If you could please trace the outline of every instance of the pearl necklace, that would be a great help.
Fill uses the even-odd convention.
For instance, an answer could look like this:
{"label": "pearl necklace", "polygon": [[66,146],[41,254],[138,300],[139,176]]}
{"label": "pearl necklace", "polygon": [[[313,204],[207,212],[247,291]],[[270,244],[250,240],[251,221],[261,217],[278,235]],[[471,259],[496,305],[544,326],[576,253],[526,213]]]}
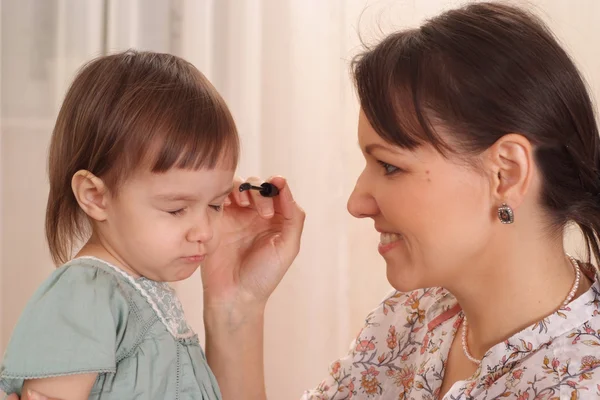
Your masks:
{"label": "pearl necklace", "polygon": [[[581,275],[580,269],[576,260],[571,256],[567,255],[570,260],[574,270],[575,274],[575,278],[574,283],[571,289],[560,307],[562,308],[566,307],[573,299],[579,287]],[[463,319],[462,340],[462,346],[464,354],[470,361],[478,365],[481,363],[481,360],[476,358],[471,355],[468,345],[467,340],[467,330],[468,324],[466,314]]]}

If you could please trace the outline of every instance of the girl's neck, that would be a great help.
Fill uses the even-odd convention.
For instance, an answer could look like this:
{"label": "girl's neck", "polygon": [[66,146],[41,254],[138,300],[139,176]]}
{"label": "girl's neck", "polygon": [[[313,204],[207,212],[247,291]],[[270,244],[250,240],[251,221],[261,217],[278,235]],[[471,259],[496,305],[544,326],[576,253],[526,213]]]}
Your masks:
{"label": "girl's neck", "polygon": [[98,258],[107,262],[122,270],[129,275],[136,279],[142,276],[126,264],[118,255],[107,246],[103,242],[95,233],[92,236],[74,257],[80,257],[89,256]]}

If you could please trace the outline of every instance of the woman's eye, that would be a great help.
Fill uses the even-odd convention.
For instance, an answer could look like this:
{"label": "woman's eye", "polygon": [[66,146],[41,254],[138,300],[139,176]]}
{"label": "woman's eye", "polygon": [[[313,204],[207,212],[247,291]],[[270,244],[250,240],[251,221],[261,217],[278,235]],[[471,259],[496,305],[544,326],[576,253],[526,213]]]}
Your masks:
{"label": "woman's eye", "polygon": [[387,175],[391,175],[401,170],[399,168],[392,165],[379,160],[377,162],[384,168],[386,176]]}
{"label": "woman's eye", "polygon": [[183,208],[180,209],[172,211],[168,211],[168,213],[174,216],[178,216],[182,214],[186,210]]}

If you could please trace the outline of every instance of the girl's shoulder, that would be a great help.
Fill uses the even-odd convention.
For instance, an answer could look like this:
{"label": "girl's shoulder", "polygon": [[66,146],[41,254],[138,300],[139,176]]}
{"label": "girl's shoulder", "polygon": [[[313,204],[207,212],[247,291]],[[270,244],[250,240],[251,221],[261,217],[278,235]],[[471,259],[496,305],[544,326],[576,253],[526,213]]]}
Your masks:
{"label": "girl's shoulder", "polygon": [[135,298],[135,291],[124,277],[100,260],[89,258],[74,259],[55,270],[40,286],[26,305],[13,331],[0,368],[0,388],[10,392],[20,388],[24,380],[81,373],[104,373],[115,372],[117,362],[139,341],[139,337],[146,332],[144,328],[153,316],[151,312],[144,312],[137,304],[144,304]]}

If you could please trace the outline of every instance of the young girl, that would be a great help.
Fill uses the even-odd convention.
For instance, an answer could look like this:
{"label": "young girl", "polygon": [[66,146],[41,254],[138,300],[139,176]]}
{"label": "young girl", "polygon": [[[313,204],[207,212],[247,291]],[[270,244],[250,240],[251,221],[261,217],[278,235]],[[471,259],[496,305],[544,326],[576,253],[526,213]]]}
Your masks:
{"label": "young girl", "polygon": [[[187,279],[217,245],[223,205],[232,189],[233,176],[238,160],[238,137],[234,122],[224,101],[204,76],[188,62],[168,54],[129,51],[96,59],[84,67],[73,83],[61,108],[51,140],[49,159],[50,188],[46,218],[46,232],[52,259],[60,266],[41,286],[27,305],[14,331],[0,371],[0,390],[25,395],[31,388],[51,397],[74,399],[221,399],[219,389],[195,334],[186,321],[179,300],[167,283]],[[74,248],[84,242],[83,246],[71,260]]]}

